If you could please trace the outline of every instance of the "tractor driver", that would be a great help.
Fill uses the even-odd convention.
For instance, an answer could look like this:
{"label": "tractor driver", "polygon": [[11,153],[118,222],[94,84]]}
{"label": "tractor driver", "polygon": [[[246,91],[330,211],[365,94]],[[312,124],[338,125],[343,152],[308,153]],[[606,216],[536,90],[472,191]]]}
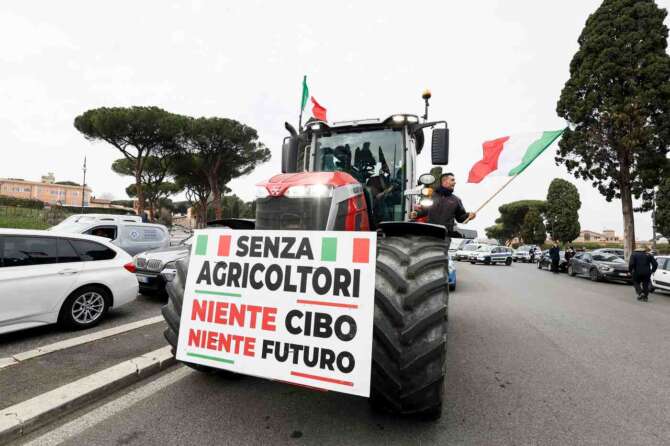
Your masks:
{"label": "tractor driver", "polygon": [[[476,213],[466,211],[460,198],[453,194],[456,182],[453,173],[446,173],[440,176],[440,186],[437,188],[432,196],[433,204],[427,210],[419,209],[418,216],[427,215],[427,223],[437,224],[445,226],[447,230],[451,232],[454,227],[455,221],[461,223],[472,220],[476,217]],[[413,219],[417,218],[417,212],[413,210],[409,217]]]}

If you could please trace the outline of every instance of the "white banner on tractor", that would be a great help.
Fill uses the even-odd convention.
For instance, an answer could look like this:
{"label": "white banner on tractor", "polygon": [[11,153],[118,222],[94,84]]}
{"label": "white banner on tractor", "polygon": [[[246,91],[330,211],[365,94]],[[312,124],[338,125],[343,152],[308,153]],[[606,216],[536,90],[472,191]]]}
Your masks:
{"label": "white banner on tractor", "polygon": [[208,229],[195,231],[182,309],[177,354],[178,360],[224,369],[234,372],[367,397],[370,391],[376,255],[376,232],[272,231]]}

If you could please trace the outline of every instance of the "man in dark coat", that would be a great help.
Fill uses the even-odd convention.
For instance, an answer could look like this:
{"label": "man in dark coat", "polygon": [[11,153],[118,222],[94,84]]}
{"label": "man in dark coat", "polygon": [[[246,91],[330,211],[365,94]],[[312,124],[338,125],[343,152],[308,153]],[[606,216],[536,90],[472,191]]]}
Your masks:
{"label": "man in dark coat", "polygon": [[646,252],[643,247],[638,247],[631,255],[629,259],[629,270],[632,276],[635,289],[637,295],[637,299],[644,302],[648,302],[648,296],[651,284],[651,276],[656,270],[658,266],[657,262],[653,256]]}
{"label": "man in dark coat", "polygon": [[[440,176],[440,186],[437,188],[432,196],[433,203],[430,207],[419,212],[419,216],[423,215],[427,215],[427,223],[437,224],[445,226],[448,231],[452,231],[456,221],[460,223],[474,219],[477,215],[473,212],[467,212],[464,207],[460,198],[453,194],[456,182],[453,173],[446,173]],[[411,218],[417,218],[417,213],[412,211]]]}
{"label": "man in dark coat", "polygon": [[554,273],[558,273],[559,271],[560,253],[560,249],[558,245],[558,243],[554,242],[553,246],[550,248],[549,253],[551,260],[551,271]]}

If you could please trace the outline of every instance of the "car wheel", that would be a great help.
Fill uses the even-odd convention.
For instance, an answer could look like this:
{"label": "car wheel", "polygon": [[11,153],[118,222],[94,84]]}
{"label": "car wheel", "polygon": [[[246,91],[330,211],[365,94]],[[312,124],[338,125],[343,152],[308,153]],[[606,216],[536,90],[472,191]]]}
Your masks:
{"label": "car wheel", "polygon": [[596,268],[591,268],[591,270],[589,272],[589,276],[591,281],[597,282],[601,280],[600,276]]}
{"label": "car wheel", "polygon": [[73,328],[82,329],[88,328],[94,326],[102,320],[108,309],[111,301],[111,295],[106,289],[96,286],[86,286],[76,290],[68,296],[61,308],[59,316],[59,323]]}
{"label": "car wheel", "polygon": [[474,265],[475,263],[476,265],[476,261],[470,261],[470,263]]}
{"label": "car wheel", "polygon": [[489,258],[485,258],[484,263],[484,264],[489,265],[491,264],[491,259]]}
{"label": "car wheel", "polygon": [[569,275],[574,277],[576,274],[572,266],[573,265],[569,265],[567,270],[568,274]]}
{"label": "car wheel", "polygon": [[512,264],[512,260],[511,258],[507,258],[505,261],[505,265],[508,266],[510,266]]}

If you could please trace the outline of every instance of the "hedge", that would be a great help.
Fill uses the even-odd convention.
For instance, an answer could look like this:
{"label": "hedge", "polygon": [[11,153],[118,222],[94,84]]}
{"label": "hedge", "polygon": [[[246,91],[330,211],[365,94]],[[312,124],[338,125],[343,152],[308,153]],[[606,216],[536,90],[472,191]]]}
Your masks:
{"label": "hedge", "polygon": [[0,206],[9,206],[25,208],[38,209],[44,209],[44,204],[41,200],[20,198],[2,195],[0,195]]}

